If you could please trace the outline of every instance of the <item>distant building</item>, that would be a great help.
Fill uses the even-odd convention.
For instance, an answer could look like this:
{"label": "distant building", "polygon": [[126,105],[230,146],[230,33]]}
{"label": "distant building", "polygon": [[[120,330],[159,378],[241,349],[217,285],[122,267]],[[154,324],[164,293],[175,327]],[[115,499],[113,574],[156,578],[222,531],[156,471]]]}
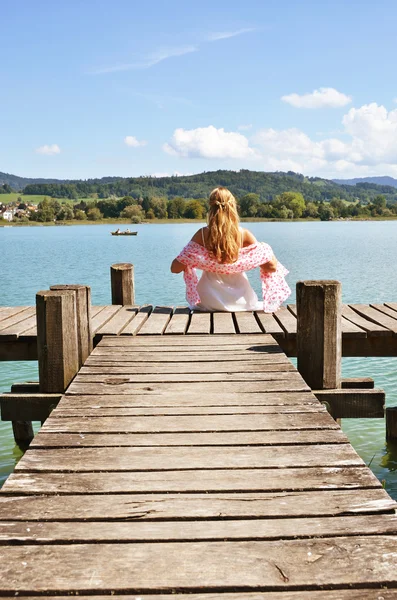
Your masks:
{"label": "distant building", "polygon": [[11,209],[6,209],[1,215],[3,219],[8,221],[12,221],[14,216],[14,211]]}

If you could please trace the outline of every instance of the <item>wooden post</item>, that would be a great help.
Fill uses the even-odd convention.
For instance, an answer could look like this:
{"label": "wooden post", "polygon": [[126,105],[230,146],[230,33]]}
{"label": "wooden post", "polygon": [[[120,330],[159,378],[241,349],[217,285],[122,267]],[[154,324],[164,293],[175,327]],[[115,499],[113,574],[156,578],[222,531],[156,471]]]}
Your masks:
{"label": "wooden post", "polygon": [[76,303],[77,326],[79,361],[79,368],[83,365],[85,361],[91,353],[93,349],[93,337],[91,327],[91,288],[88,286],[75,284],[77,285],[54,285],[49,288],[55,291],[70,290],[75,293]]}
{"label": "wooden post", "polygon": [[397,407],[387,407],[386,410],[386,441],[397,441]]}
{"label": "wooden post", "polygon": [[12,424],[14,439],[17,445],[23,450],[27,448],[34,437],[34,433],[32,423],[31,421],[13,421]]}
{"label": "wooden post", "polygon": [[302,281],[297,283],[297,361],[298,369],[308,385],[313,389],[319,390],[326,389],[336,389],[341,387],[341,363],[342,345],[341,322],[341,284],[337,281]]}
{"label": "wooden post", "polygon": [[111,281],[112,303],[114,305],[132,305],[135,303],[134,282],[134,266],[130,263],[121,263],[119,264],[115,264],[111,266]]}
{"label": "wooden post", "polygon": [[39,291],[36,296],[37,335],[40,389],[40,393],[63,393],[78,371],[79,365],[75,292],[71,290],[54,291]]}

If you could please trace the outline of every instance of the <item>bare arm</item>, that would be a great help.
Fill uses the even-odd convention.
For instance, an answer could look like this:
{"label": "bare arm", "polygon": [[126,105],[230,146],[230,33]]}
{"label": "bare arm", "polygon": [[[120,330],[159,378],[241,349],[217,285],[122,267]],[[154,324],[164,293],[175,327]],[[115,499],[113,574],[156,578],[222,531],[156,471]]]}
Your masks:
{"label": "bare arm", "polygon": [[[277,271],[277,260],[274,255],[271,260],[261,265],[260,266],[261,271],[265,273],[271,273]],[[257,243],[255,236],[248,230],[244,229],[243,232],[243,246],[246,246]]]}
{"label": "bare arm", "polygon": [[[171,265],[170,269],[172,273],[177,274],[182,272],[186,270],[186,266],[175,258],[172,262]],[[203,234],[201,229],[199,229],[193,236],[191,241],[193,241],[201,245],[202,245]]]}

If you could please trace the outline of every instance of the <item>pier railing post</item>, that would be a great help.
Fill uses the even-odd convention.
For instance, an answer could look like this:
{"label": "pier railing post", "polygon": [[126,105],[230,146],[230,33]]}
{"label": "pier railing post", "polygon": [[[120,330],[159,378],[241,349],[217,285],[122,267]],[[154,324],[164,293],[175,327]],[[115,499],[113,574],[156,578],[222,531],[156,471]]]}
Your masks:
{"label": "pier railing post", "polygon": [[386,407],[386,441],[397,441],[397,407],[396,406],[392,407]]}
{"label": "pier railing post", "polygon": [[134,277],[134,266],[130,263],[119,263],[111,266],[111,282],[112,304],[115,305],[133,305],[135,302]]}
{"label": "pier railing post", "polygon": [[71,290],[49,290],[38,292],[36,296],[37,334],[40,393],[63,393],[78,371],[79,367],[79,359],[77,333],[76,294]]}
{"label": "pier railing post", "polygon": [[342,349],[341,320],[341,283],[337,281],[299,281],[296,286],[297,300],[297,363],[299,372],[310,387],[316,390],[341,388],[341,361]]}
{"label": "pier railing post", "polygon": [[67,290],[75,292],[77,324],[78,350],[79,356],[79,368],[83,365],[85,361],[91,353],[93,349],[93,336],[91,326],[91,290],[90,286],[74,284],[72,285],[54,285],[50,287],[50,290],[57,291],[62,291]]}

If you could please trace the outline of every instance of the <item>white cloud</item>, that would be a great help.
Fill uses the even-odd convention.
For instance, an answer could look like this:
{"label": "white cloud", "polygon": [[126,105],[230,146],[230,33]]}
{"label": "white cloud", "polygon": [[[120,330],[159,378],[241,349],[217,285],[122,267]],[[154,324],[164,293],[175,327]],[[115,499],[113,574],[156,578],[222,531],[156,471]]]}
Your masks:
{"label": "white cloud", "polygon": [[339,108],[348,104],[352,101],[352,97],[342,93],[333,88],[327,88],[323,87],[310,93],[302,95],[295,93],[282,96],[281,100],[297,108],[306,108],[310,109],[321,108]]}
{"label": "white cloud", "polygon": [[220,40],[227,39],[238,36],[243,34],[250,33],[256,31],[256,29],[254,28],[244,28],[237,30],[233,31],[217,32],[212,32],[207,35],[207,40],[213,42],[211,41],[216,41]]}
{"label": "white cloud", "polygon": [[134,147],[141,147],[147,145],[147,142],[144,140],[139,141],[135,136],[127,136],[124,138],[124,142],[127,146]]}
{"label": "white cloud", "polygon": [[239,125],[237,129],[240,131],[244,131],[249,130],[252,128],[252,124],[241,124],[243,125]]}
{"label": "white cloud", "polygon": [[235,132],[227,132],[222,128],[218,129],[211,125],[207,127],[188,130],[181,128],[175,130],[170,143],[163,144],[163,149],[168,153],[173,155],[190,158],[227,159],[239,159],[254,158],[256,153],[249,145],[248,139],[242,134]]}
{"label": "white cloud", "polygon": [[59,154],[61,151],[60,147],[56,144],[51,144],[53,145],[44,145],[40,147],[36,148],[35,152],[39,154],[50,155],[52,155]]}
{"label": "white cloud", "polygon": [[186,46],[170,48],[162,48],[155,51],[142,57],[138,60],[134,62],[96,69],[90,72],[93,74],[103,74],[115,72],[134,70],[146,69],[151,67],[170,58],[181,56],[198,51],[199,47],[191,45]]}

